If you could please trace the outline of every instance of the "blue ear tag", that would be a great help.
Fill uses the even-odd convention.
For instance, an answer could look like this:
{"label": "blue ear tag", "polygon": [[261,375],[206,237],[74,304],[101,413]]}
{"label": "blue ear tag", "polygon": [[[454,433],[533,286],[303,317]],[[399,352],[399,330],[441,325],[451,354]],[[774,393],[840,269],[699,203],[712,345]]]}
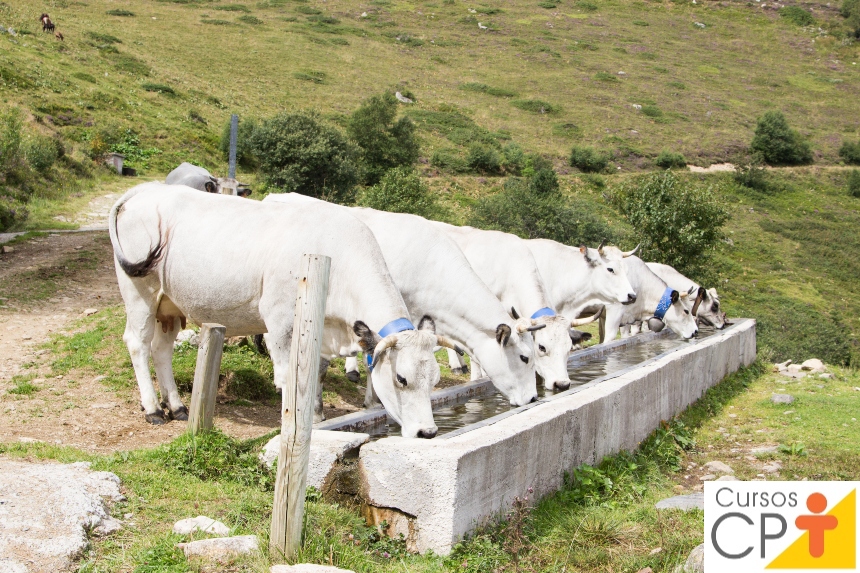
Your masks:
{"label": "blue ear tag", "polygon": [[535,319],[546,316],[556,316],[556,313],[552,309],[548,307],[544,307],[535,312],[530,318]]}
{"label": "blue ear tag", "polygon": [[[383,326],[378,333],[381,338],[383,338],[396,333],[409,330],[415,330],[414,326],[408,318],[399,318]],[[372,353],[365,353],[369,372],[372,372],[373,357]]]}
{"label": "blue ear tag", "polygon": [[674,289],[667,287],[664,292],[658,304],[654,313],[655,317],[663,320],[666,313],[672,304],[671,295]]}

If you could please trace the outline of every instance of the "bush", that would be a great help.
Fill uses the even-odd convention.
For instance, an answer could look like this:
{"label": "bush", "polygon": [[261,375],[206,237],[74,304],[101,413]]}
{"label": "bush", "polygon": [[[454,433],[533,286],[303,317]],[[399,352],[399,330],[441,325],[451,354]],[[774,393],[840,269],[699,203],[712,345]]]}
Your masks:
{"label": "bush", "polygon": [[356,164],[356,151],[343,134],[333,127],[324,124],[316,113],[300,112],[296,113],[283,113],[262,122],[253,132],[251,139],[251,148],[260,163],[260,171],[265,184],[281,192],[296,192],[342,203],[349,203],[353,201],[355,193],[354,187],[358,180],[358,168]]}
{"label": "bush", "polygon": [[853,35],[857,38],[860,38],[860,0],[843,0],[840,12],[843,17],[846,18],[846,22]]}
{"label": "bush", "polygon": [[409,213],[425,217],[429,217],[435,209],[435,197],[418,175],[411,167],[395,167],[386,172],[378,184],[367,189],[360,198],[359,205],[385,211],[403,213]]}
{"label": "bush", "polygon": [[0,187],[0,232],[8,230],[15,224],[26,220],[28,215],[27,209],[21,204],[15,201],[11,197],[3,196],[3,189]]}
{"label": "bush", "polygon": [[648,104],[649,105],[643,105],[641,112],[645,115],[649,117],[655,118],[663,116],[663,112],[656,105],[652,105]]}
{"label": "bush", "polygon": [[839,150],[839,154],[845,163],[855,165],[860,165],[860,141],[853,143],[845,141]]}
{"label": "bush", "polygon": [[769,111],[759,118],[753,139],[750,146],[752,151],[761,154],[763,161],[771,165],[801,165],[811,163],[813,159],[811,147],[798,132],[790,128],[784,115],[778,111]]}
{"label": "bush", "polygon": [[778,10],[781,17],[798,26],[811,26],[815,24],[815,20],[810,12],[798,6],[784,6]]}
{"label": "bush", "polygon": [[681,154],[663,150],[658,156],[655,161],[655,164],[659,167],[666,169],[677,168],[685,168],[687,163],[685,157]]}
{"label": "bush", "polygon": [[440,169],[454,173],[464,173],[469,171],[469,166],[467,161],[458,150],[450,148],[442,148],[434,151],[431,157],[431,165]]}
{"label": "bush", "polygon": [[506,173],[519,176],[526,163],[526,155],[520,146],[513,142],[509,142],[502,150],[502,168]]}
{"label": "bush", "polygon": [[132,12],[127,10],[121,9],[113,9],[106,12],[106,14],[115,16],[128,17],[133,17],[136,15]]}
{"label": "bush", "polygon": [[0,176],[4,180],[8,179],[10,175],[24,166],[24,157],[22,152],[23,124],[22,114],[16,107],[0,115]]}
{"label": "bush", "polygon": [[63,145],[57,139],[44,136],[35,136],[26,142],[24,149],[24,154],[29,165],[36,171],[41,173],[51,168],[60,156],[60,150],[59,146]]}
{"label": "bush", "polygon": [[577,168],[586,173],[592,173],[604,171],[607,167],[610,159],[608,154],[598,151],[591,147],[587,147],[573,146],[569,161],[570,165]]}
{"label": "bush", "polygon": [[[251,141],[253,133],[257,126],[257,121],[253,118],[239,118],[237,129],[237,163],[249,169],[255,169],[258,163],[254,155]],[[229,151],[231,127],[231,120],[228,119],[222,132],[219,144],[219,148],[225,161],[229,161]]]}
{"label": "bush", "polygon": [[502,163],[498,152],[490,146],[478,143],[474,143],[469,148],[467,159],[468,167],[472,170],[484,174],[497,174],[500,172]]}
{"label": "bush", "polygon": [[770,179],[766,169],[759,155],[752,156],[735,162],[735,170],[733,177],[735,182],[744,187],[762,192],[768,192],[771,188]]}
{"label": "bush", "polygon": [[175,90],[171,87],[164,84],[152,83],[143,83],[141,86],[145,91],[165,94],[168,95],[176,95]]}
{"label": "bush", "polygon": [[720,205],[712,188],[692,185],[682,181],[671,170],[636,179],[632,184],[624,185],[612,199],[638,234],[642,245],[643,258],[671,265],[683,273],[691,273],[703,267],[710,252],[722,237],[721,229],[729,217],[728,212]]}
{"label": "bush", "polygon": [[557,195],[561,191],[556,173],[551,169],[544,168],[536,172],[533,176],[529,178],[528,183],[529,189],[532,193],[540,195]]}
{"label": "bush", "polygon": [[514,100],[510,103],[516,107],[525,111],[541,114],[551,114],[560,111],[560,107],[541,100]]}
{"label": "bush", "polygon": [[[470,224],[478,228],[493,229],[512,233],[524,238],[546,238],[570,245],[595,244],[603,240],[617,241],[619,235],[596,214],[600,210],[597,205],[586,199],[569,200],[560,193],[548,190],[533,179],[510,178],[505,184],[503,191],[479,199],[472,212]],[[540,177],[545,182],[552,178],[546,173]]]}
{"label": "bush", "polygon": [[854,169],[849,174],[847,183],[848,191],[849,195],[853,197],[860,198],[860,170]]}
{"label": "bush", "polygon": [[374,184],[380,181],[386,171],[395,167],[412,165],[417,161],[420,151],[414,123],[406,116],[396,120],[398,102],[393,94],[386,93],[368,99],[350,117],[347,126],[347,132],[353,141],[358,145],[366,184]]}

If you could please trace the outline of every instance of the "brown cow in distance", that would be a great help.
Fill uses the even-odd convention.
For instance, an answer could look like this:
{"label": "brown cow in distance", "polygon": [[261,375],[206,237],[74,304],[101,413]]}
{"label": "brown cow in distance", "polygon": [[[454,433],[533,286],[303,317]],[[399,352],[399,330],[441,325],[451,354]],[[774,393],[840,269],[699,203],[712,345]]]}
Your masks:
{"label": "brown cow in distance", "polygon": [[43,32],[52,32],[55,30],[55,26],[47,13],[43,13],[40,17],[40,21],[43,28]]}

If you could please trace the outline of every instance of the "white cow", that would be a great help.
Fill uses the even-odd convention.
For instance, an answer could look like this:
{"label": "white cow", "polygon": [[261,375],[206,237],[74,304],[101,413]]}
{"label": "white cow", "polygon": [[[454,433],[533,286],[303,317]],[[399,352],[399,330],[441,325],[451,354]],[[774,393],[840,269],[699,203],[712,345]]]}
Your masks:
{"label": "white cow", "polygon": [[[439,222],[432,223],[456,242],[476,273],[514,318],[524,315],[546,327],[533,333],[536,350],[536,370],[543,380],[546,389],[566,390],[571,385],[566,363],[574,346],[581,344],[584,334],[577,331],[571,332],[572,327],[588,323],[590,319],[570,320],[557,313],[534,258],[525,242],[517,236],[497,231],[476,229],[468,226],[461,227]],[[473,367],[473,376],[477,375],[477,369]]]}
{"label": "white cow", "polygon": [[[119,285],[126,306],[127,318],[124,340],[129,348],[147,421],[156,425],[164,422],[148,370],[151,353],[162,396],[174,418],[187,419],[187,411],[176,390],[171,363],[173,343],[186,318],[196,323],[212,322],[227,326],[227,336],[265,333],[273,363],[276,386],[284,386],[287,376],[299,266],[303,252],[332,257],[322,354],[326,358],[365,351],[373,356],[372,385],[390,415],[401,425],[404,437],[433,437],[436,433],[429,396],[440,375],[432,350],[436,345],[455,346],[432,331],[432,320],[423,321],[424,329],[399,331],[381,337],[376,333],[408,316],[408,311],[386,267],[372,233],[356,219],[310,205],[298,206],[264,204],[229,196],[205,194],[186,187],[147,182],[130,190],[112,207],[109,223]],[[343,255],[345,241],[349,242],[348,256]]]}
{"label": "white cow", "polygon": [[720,300],[715,288],[705,289],[670,266],[663,264],[650,262],[646,265],[670,286],[680,292],[688,292],[692,289],[697,291],[696,303],[694,303],[692,312],[695,316],[698,324],[706,326],[711,326],[717,329],[723,329],[726,325],[726,314],[721,311]]}
{"label": "white cow", "polygon": [[[604,335],[601,342],[606,343],[614,340],[621,326],[648,320],[651,330],[660,330],[665,324],[683,338],[690,339],[698,333],[695,318],[692,314],[689,292],[680,292],[668,287],[667,283],[653,272],[648,267],[639,257],[630,256],[623,259],[628,279],[638,294],[636,301],[628,305],[613,304],[606,307]],[[614,247],[605,247],[604,252],[611,253],[615,251],[614,256],[621,256],[621,251]]]}
{"label": "white cow", "polygon": [[[349,208],[322,202],[302,195],[292,193],[267,196],[263,203],[282,202],[290,204],[318,203],[333,212],[346,210],[370,228],[382,250],[387,265],[413,317],[432,314],[439,332],[457,342],[479,362],[500,392],[516,407],[536,400],[534,351],[531,336],[522,335],[536,325],[528,319],[512,320],[502,305],[475,273],[457,245],[425,219],[412,215],[386,212],[363,208]],[[350,244],[355,240],[345,239]]]}

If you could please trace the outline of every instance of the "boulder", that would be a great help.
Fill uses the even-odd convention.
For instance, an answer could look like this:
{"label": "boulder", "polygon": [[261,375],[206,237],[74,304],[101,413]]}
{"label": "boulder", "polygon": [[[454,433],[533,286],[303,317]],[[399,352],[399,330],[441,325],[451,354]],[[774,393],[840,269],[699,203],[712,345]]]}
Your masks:
{"label": "boulder", "polygon": [[312,564],[302,563],[304,564],[288,565],[273,565],[270,569],[270,573],[354,573],[353,571],[339,568],[333,566]]}
{"label": "boulder", "polygon": [[253,535],[246,535],[242,536],[212,538],[185,543],[176,544],[178,548],[182,549],[186,557],[199,557],[207,559],[220,560],[225,560],[235,556],[249,554],[257,551],[259,546],[257,537]]}
{"label": "boulder", "polygon": [[717,476],[713,474],[707,474],[700,477],[699,480],[703,482],[706,481],[710,481],[714,480]]}
{"label": "boulder", "polygon": [[740,481],[739,479],[732,475],[724,475],[714,480],[717,481]]}
{"label": "boulder", "polygon": [[821,360],[812,358],[805,361],[801,364],[801,369],[804,371],[808,371],[812,373],[819,373],[825,371],[825,366]]}
{"label": "boulder", "polygon": [[[346,455],[369,441],[369,435],[362,433],[344,432],[312,429],[307,485],[321,489],[326,478],[337,463],[341,462]],[[270,440],[263,448],[258,457],[267,467],[272,468],[278,456],[280,445],[280,434]]]}
{"label": "boulder", "polygon": [[775,404],[789,404],[793,403],[795,399],[794,396],[786,394],[774,394],[771,398],[771,402]]}
{"label": "boulder", "polygon": [[173,528],[173,532],[182,535],[187,535],[198,531],[206,533],[211,533],[223,536],[229,535],[230,529],[223,523],[204,516],[198,516],[195,518],[189,518],[178,521]]}
{"label": "boulder", "polygon": [[187,329],[179,332],[176,339],[174,343],[175,348],[183,343],[187,343],[193,346],[199,346],[199,334],[192,329]]}
{"label": "boulder", "polygon": [[704,468],[709,471],[716,474],[734,474],[734,470],[726,464],[720,461],[711,461],[704,464]]}
{"label": "boulder", "polygon": [[762,470],[765,474],[771,474],[776,473],[782,468],[781,461],[775,460],[765,464]]}
{"label": "boulder", "polygon": [[704,544],[701,544],[693,549],[690,554],[682,569],[682,573],[704,573]]}
{"label": "boulder", "polygon": [[684,511],[688,511],[694,509],[704,510],[704,493],[694,493],[694,494],[675,496],[661,500],[655,504],[655,509],[680,509]]}

